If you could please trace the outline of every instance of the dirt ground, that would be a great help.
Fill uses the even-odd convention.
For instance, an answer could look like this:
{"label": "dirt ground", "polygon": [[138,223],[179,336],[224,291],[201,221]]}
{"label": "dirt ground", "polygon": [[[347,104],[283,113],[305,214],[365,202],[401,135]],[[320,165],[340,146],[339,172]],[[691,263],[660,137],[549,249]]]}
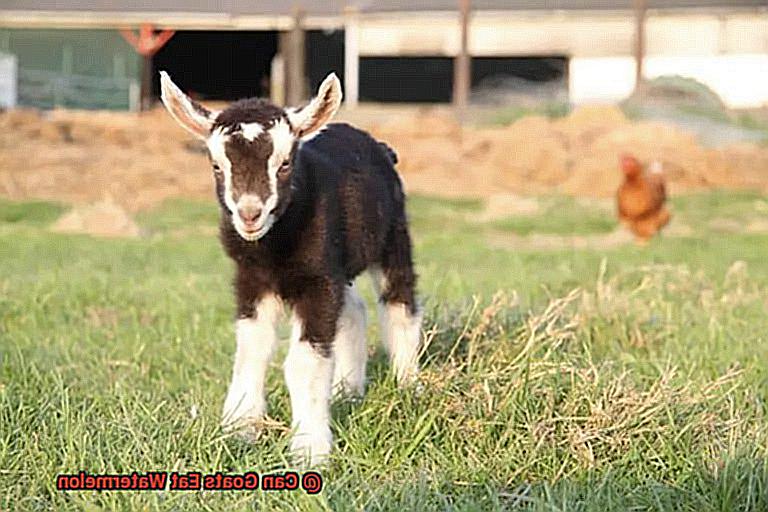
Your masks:
{"label": "dirt ground", "polygon": [[[751,143],[741,143],[716,149],[702,147],[692,135],[666,124],[630,121],[615,107],[584,107],[561,119],[530,116],[504,127],[461,127],[447,110],[433,109],[382,111],[377,115],[341,114],[341,118],[351,119],[397,150],[400,161],[398,167],[409,191],[456,196],[526,195],[556,193],[587,197],[611,197],[619,183],[618,154],[629,150],[644,161],[661,160],[673,193],[710,187],[755,188],[768,192],[768,148]],[[0,196],[17,199],[32,198],[51,199],[78,204],[86,204],[110,198],[130,212],[149,208],[170,197],[211,198],[211,178],[203,148],[176,125],[160,108],[144,114],[55,110],[46,114],[31,110],[13,110],[0,114]]]}

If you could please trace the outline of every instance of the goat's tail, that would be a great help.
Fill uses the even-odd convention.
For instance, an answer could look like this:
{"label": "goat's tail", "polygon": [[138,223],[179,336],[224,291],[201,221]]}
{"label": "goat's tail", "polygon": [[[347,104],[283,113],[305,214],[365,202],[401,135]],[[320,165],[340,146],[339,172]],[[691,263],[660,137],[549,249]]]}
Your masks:
{"label": "goat's tail", "polygon": [[394,149],[392,149],[389,145],[385,144],[387,143],[379,142],[379,144],[387,155],[391,161],[393,165],[398,163],[398,156]]}

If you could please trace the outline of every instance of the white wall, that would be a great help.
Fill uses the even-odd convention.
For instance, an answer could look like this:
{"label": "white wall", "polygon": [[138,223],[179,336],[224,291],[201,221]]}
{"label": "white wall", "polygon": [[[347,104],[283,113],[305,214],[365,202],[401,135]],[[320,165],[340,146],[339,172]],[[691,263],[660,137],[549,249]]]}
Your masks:
{"label": "white wall", "polygon": [[[717,93],[728,107],[735,108],[752,108],[768,105],[768,54],[733,54],[729,55],[694,56],[651,56],[645,59],[644,77],[650,79],[665,75],[678,75],[695,79],[705,84]],[[633,57],[598,57],[596,58],[574,58],[570,61],[569,74],[569,90],[571,100],[575,103],[595,103],[620,101],[631,94],[635,85],[635,65]]]}
{"label": "white wall", "polygon": [[17,87],[18,79],[17,75],[18,71],[16,56],[0,53],[0,107],[5,108],[15,107],[17,100]]}
{"label": "white wall", "polygon": [[635,86],[635,61],[630,57],[575,57],[569,61],[569,96],[571,101],[577,104],[588,103],[611,103],[622,100],[631,94]]}

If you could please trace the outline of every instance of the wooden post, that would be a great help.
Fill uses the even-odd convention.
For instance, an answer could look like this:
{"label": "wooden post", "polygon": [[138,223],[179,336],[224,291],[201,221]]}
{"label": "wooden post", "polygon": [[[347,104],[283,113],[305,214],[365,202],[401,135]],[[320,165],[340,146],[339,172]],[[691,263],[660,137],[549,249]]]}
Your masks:
{"label": "wooden post", "polygon": [[294,9],[294,22],[291,30],[283,39],[286,48],[284,54],[285,58],[286,76],[286,104],[292,106],[302,103],[307,98],[305,68],[306,63],[305,48],[305,32],[303,26],[304,12],[300,9]]}
{"label": "wooden post", "polygon": [[645,31],[646,5],[646,0],[634,0],[636,29],[635,30],[635,73],[636,81],[635,90],[641,90],[643,83],[643,66],[646,50]]}
{"label": "wooden post", "polygon": [[144,111],[151,108],[153,100],[152,94],[153,74],[152,58],[167,42],[176,32],[172,30],[163,30],[156,34],[153,24],[145,23],[140,26],[138,35],[129,29],[125,29],[119,30],[122,36],[135,50],[138,54],[142,56],[142,69],[140,99],[140,109]]}
{"label": "wooden post", "polygon": [[345,103],[348,108],[353,108],[357,106],[359,98],[359,24],[358,9],[353,7],[347,7],[345,14],[345,30],[344,53],[344,89]]}
{"label": "wooden post", "polygon": [[147,111],[151,109],[153,100],[152,95],[153,65],[153,60],[151,55],[142,55],[142,66],[140,88],[140,111]]}
{"label": "wooden post", "polygon": [[471,0],[459,0],[459,19],[461,43],[459,51],[454,61],[454,74],[453,103],[461,118],[467,106],[471,83],[471,61],[469,53],[468,44],[469,21],[471,8]]}
{"label": "wooden post", "polygon": [[271,63],[270,80],[270,100],[276,105],[285,105],[286,80],[285,79],[285,64],[283,55],[278,52],[278,54],[274,56]]}

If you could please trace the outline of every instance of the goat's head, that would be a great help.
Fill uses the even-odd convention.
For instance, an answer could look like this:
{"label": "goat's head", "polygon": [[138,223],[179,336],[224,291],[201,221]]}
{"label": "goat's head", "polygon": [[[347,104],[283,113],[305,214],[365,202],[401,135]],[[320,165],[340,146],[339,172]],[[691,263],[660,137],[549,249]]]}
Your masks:
{"label": "goat's head", "polygon": [[218,112],[211,112],[187,97],[171,80],[167,73],[161,72],[161,95],[163,103],[176,121],[184,128],[206,144],[213,168],[219,201],[228,212],[238,234],[247,241],[255,241],[264,236],[291,202],[292,186],[293,157],[300,140],[313,135],[323,128],[336,112],[342,100],[341,84],[335,74],[330,74],[319,87],[318,94],[303,108],[280,108],[265,100],[241,100]]}

